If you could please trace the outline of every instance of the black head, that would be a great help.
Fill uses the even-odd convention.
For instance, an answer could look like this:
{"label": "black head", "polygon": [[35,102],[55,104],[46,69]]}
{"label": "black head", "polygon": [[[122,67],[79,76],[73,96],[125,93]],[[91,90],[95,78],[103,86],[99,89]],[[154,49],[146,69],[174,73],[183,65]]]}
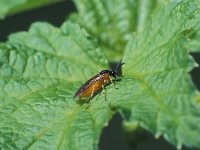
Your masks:
{"label": "black head", "polygon": [[116,72],[111,70],[103,70],[99,73],[101,75],[106,74],[110,74],[108,75],[112,76],[116,78]]}
{"label": "black head", "polygon": [[116,78],[118,69],[125,63],[121,63],[121,60],[120,63],[119,62],[115,70],[103,70],[98,74],[104,75],[102,74],[107,74],[108,72],[109,75],[114,77],[115,78]]}
{"label": "black head", "polygon": [[116,72],[116,71],[111,70],[110,72],[109,70],[109,75],[114,77],[115,79],[117,75]]}

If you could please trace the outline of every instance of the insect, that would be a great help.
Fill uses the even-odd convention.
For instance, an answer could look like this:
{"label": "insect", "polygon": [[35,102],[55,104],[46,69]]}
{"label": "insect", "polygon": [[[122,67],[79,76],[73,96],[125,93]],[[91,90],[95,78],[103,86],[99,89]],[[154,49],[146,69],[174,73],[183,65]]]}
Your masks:
{"label": "insect", "polygon": [[75,93],[74,98],[78,98],[78,101],[79,103],[90,102],[91,99],[101,91],[103,91],[106,100],[105,86],[109,85],[109,84],[113,83],[116,89],[115,84],[112,78],[113,76],[116,80],[118,68],[119,69],[124,63],[121,63],[121,61],[119,62],[115,70],[103,70],[96,75],[90,79],[84,84],[81,86],[79,90]]}

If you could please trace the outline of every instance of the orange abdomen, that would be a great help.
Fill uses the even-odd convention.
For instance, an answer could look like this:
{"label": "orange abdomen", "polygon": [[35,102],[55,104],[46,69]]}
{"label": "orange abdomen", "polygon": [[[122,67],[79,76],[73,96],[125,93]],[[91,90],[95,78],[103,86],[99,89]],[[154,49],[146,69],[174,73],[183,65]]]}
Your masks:
{"label": "orange abdomen", "polygon": [[104,75],[93,79],[93,81],[90,85],[89,84],[87,88],[80,93],[79,93],[78,97],[81,99],[82,98],[91,98],[95,95],[102,90],[102,89],[106,84],[110,83],[110,76],[107,74]]}

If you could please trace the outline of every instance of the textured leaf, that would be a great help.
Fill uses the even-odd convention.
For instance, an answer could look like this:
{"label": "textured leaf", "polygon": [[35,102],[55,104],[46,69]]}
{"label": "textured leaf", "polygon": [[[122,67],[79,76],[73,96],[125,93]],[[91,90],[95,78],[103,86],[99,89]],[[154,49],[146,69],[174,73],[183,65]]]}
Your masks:
{"label": "textured leaf", "polygon": [[102,1],[96,0],[74,0],[77,7],[79,13],[71,15],[71,20],[77,21],[86,28],[88,32],[97,37],[101,43],[105,48],[105,52],[110,60],[112,61],[116,59],[122,58],[123,53],[127,42],[130,38],[133,32],[141,32],[143,29],[151,13],[164,4],[165,4],[170,0],[159,0],[161,1],[153,0],[113,0],[100,0]]}
{"label": "textured leaf", "polygon": [[[197,30],[197,31],[193,33],[189,36],[190,40],[188,44],[187,45],[187,49],[193,52],[200,52],[200,30]],[[199,7],[197,8],[200,8],[200,1],[198,0],[194,0],[195,4]],[[199,15],[200,9],[196,10],[198,11],[197,15]]]}
{"label": "textured leaf", "polygon": [[188,49],[193,52],[200,52],[200,31],[193,33],[192,37],[191,37],[190,41],[187,45],[187,49]]}
{"label": "textured leaf", "polygon": [[112,88],[112,84],[106,88],[108,101],[104,101],[104,94],[98,94],[92,101],[92,105],[89,109],[85,109],[87,104],[79,106],[72,97],[81,84],[101,70],[108,68],[108,63],[97,41],[90,36],[87,32],[76,24],[68,22],[64,23],[61,28],[56,28],[46,23],[34,23],[28,32],[22,32],[11,35],[8,42],[0,44],[0,117],[1,121],[0,126],[0,149],[68,149],[72,150],[83,149],[88,150],[97,149],[100,134],[102,129],[116,111],[119,111],[129,125],[134,125],[138,124],[144,128],[154,133],[158,137],[162,135],[171,143],[175,145],[179,148],[183,145],[194,147],[200,147],[200,110],[196,103],[196,97],[198,92],[195,88],[188,73],[194,66],[194,61],[188,54],[187,48],[185,48],[187,41],[185,37],[191,31],[199,29],[199,19],[196,12],[197,8],[192,2],[186,1],[179,4],[175,3],[168,5],[162,9],[151,18],[143,32],[132,38],[127,45],[123,61],[126,63],[123,70],[124,76],[116,85],[119,89]]}
{"label": "textured leaf", "polygon": [[96,42],[89,37],[84,30],[80,29],[76,24],[66,23],[59,29],[52,26],[46,23],[36,23],[30,28],[29,32],[21,32],[10,36],[9,40],[6,44],[2,43],[0,46],[0,98],[0,116],[1,120],[0,127],[0,148],[2,149],[84,149],[88,150],[92,149],[96,149],[101,129],[108,121],[112,114],[106,103],[101,105],[98,104],[91,108],[86,110],[84,106],[80,107],[72,97],[79,86],[86,80],[107,66],[107,62]]}
{"label": "textured leaf", "polygon": [[55,0],[42,0],[38,1],[32,0],[0,0],[0,19],[2,19],[6,16],[9,15],[25,10],[41,6],[46,5],[57,1]]}
{"label": "textured leaf", "polygon": [[[127,85],[126,89],[132,89],[131,92],[127,90],[126,95],[132,96],[132,101],[131,114],[125,114],[125,117],[129,123],[135,124],[137,122],[144,128],[154,133],[156,137],[163,135],[165,139],[181,148],[182,145],[200,147],[200,111],[195,102],[195,97],[198,93],[194,86],[188,73],[196,64],[189,54],[185,46],[187,42],[186,38],[184,37],[189,30],[195,30],[199,29],[200,18],[196,13],[197,7],[191,2],[185,1],[180,4],[173,3],[162,9],[155,15],[151,17],[143,33],[135,37],[128,43],[123,60],[127,63],[124,67],[124,73],[127,77]],[[128,99],[123,98],[124,101]]]}

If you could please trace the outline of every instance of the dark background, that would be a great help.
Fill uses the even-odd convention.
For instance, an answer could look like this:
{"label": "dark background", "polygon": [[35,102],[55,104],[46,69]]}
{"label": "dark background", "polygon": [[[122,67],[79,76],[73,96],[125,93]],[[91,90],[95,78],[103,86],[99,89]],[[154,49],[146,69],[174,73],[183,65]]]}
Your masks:
{"label": "dark background", "polygon": [[[144,130],[139,131],[136,135],[138,136],[133,136],[124,132],[121,123],[122,123],[122,119],[119,114],[116,114],[110,122],[108,127],[105,128],[102,133],[99,146],[101,150],[158,150],[176,150],[176,148],[165,141],[162,137],[156,140],[153,135]],[[66,20],[67,16],[71,12],[76,11],[74,4],[70,1],[64,1],[56,4],[28,11],[21,13],[8,17],[0,22],[0,42],[6,41],[9,34],[14,32],[21,31],[26,31],[33,22],[40,21],[46,21],[58,27]],[[194,82],[198,89],[200,89],[200,66],[191,72],[192,78]],[[196,61],[200,64],[200,54],[192,54]],[[194,149],[182,148],[185,150],[196,150]]]}

